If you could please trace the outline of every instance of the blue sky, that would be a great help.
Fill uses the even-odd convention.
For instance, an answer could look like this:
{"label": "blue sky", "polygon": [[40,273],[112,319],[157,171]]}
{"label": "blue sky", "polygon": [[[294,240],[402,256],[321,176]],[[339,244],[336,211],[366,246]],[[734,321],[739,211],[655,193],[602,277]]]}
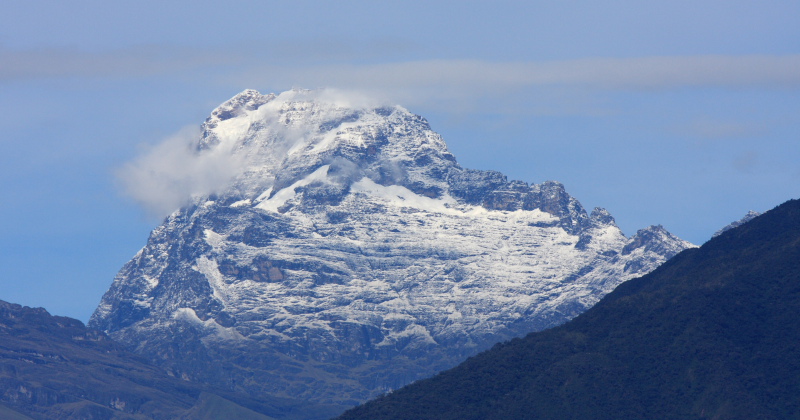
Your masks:
{"label": "blue sky", "polygon": [[607,207],[627,235],[650,224],[660,224],[684,239],[700,244],[719,228],[753,210],[764,211],[800,194],[800,3],[795,1],[683,1],[441,2],[183,1],[164,2],[52,1],[8,1],[0,18],[0,232],[2,236],[0,298],[86,320],[119,269],[141,248],[160,219],[121,191],[116,174],[125,164],[186,127],[199,125],[214,107],[247,87],[275,93],[295,87],[334,87],[400,104],[431,121],[464,167],[501,170],[512,178],[532,182],[559,180],[586,208]]}

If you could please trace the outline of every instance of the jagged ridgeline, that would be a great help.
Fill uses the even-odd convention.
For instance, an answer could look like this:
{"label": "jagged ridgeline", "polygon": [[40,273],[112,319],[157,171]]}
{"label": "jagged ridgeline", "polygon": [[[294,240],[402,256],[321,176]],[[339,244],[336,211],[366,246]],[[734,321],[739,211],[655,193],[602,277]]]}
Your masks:
{"label": "jagged ridgeline", "polygon": [[463,169],[425,119],[397,106],[354,106],[326,91],[296,91],[265,95],[249,89],[221,105],[207,118],[194,149],[195,156],[226,156],[235,170],[229,185],[174,212],[151,235],[147,244],[120,272],[89,322],[179,376],[257,395],[270,394],[348,406],[449,367],[499,341],[563,323],[587,309],[621,282],[648,272],[690,245],[654,225],[627,239],[607,211],[597,208],[590,214],[556,182],[533,184],[508,180],[501,172]]}

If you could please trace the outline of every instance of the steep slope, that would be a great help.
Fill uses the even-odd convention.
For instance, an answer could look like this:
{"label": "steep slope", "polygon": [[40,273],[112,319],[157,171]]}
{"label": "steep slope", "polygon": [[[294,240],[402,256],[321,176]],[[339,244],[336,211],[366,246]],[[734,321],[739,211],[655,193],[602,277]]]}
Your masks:
{"label": "steep slope", "polygon": [[647,272],[690,245],[656,225],[626,239],[608,212],[598,208],[590,214],[555,181],[532,185],[508,180],[500,172],[463,169],[424,119],[400,107],[361,107],[346,103],[324,91],[293,91],[274,96],[245,91],[212,111],[195,146],[195,157],[221,161],[222,173],[234,168],[230,185],[173,213],[152,233],[146,246],[122,269],[89,322],[177,375],[259,395],[282,395],[347,406],[451,366],[501,340],[560,324],[585,310],[622,281]]}
{"label": "steep slope", "polygon": [[800,325],[796,318],[800,310],[800,201],[793,200],[715,238],[698,249],[687,250],[644,277],[624,283],[589,310],[565,325],[498,345],[451,370],[399,390],[346,413],[339,419],[679,419],[783,419],[800,418]]}
{"label": "steep slope", "polygon": [[[218,418],[231,418],[261,420],[273,418],[259,412],[285,417],[288,412],[298,413],[296,418],[323,418],[331,410],[326,407],[304,407],[297,401],[275,399],[257,402],[248,398],[170,377],[161,369],[147,363],[141,357],[126,351],[100,331],[88,329],[79,321],[71,318],[51,316],[43,308],[31,308],[0,301],[0,403],[0,419],[26,418],[56,420],[67,419],[172,419],[197,420],[208,418],[205,413],[212,409],[219,414]],[[232,401],[246,404],[246,408]]]}

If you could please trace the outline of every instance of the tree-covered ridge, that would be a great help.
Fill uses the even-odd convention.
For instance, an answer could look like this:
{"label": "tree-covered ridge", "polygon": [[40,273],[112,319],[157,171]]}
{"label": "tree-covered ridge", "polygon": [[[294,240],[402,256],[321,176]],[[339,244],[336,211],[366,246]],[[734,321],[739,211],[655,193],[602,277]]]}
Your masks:
{"label": "tree-covered ridge", "polygon": [[565,325],[501,344],[436,377],[413,384],[345,413],[340,419],[778,419],[800,418],[800,281],[800,201],[792,200],[745,224],[708,241],[703,247],[685,251],[646,276],[624,283],[588,311]]}

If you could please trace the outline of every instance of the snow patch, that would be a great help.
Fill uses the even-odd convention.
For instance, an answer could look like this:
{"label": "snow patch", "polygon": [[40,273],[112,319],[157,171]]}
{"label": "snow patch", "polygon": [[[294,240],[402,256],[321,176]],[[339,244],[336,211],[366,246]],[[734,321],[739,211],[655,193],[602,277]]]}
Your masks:
{"label": "snow patch", "polygon": [[288,201],[292,199],[296,196],[296,189],[307,185],[316,181],[324,181],[327,179],[327,175],[330,165],[323,165],[315,171],[304,178],[294,183],[290,186],[278,191],[275,195],[268,199],[259,203],[255,207],[260,209],[277,213],[279,208],[283,206]]}
{"label": "snow patch", "polygon": [[218,268],[218,263],[214,260],[210,259],[204,255],[196,260],[196,265],[192,268],[204,275],[208,281],[213,291],[213,296],[224,305],[227,303],[227,289],[223,277]]}
{"label": "snow patch", "polygon": [[236,208],[239,207],[244,207],[248,206],[252,204],[252,202],[250,199],[247,199],[243,200],[237,201],[231,204],[230,207]]}
{"label": "snow patch", "polygon": [[217,249],[222,247],[226,239],[226,237],[217,233],[210,229],[204,229],[204,238],[205,242],[213,248]]}
{"label": "snow patch", "polygon": [[246,338],[233,328],[224,327],[216,322],[212,317],[204,321],[198,317],[194,309],[186,307],[182,307],[175,310],[172,316],[174,320],[186,322],[203,328],[206,332],[210,332],[220,339],[227,340],[245,340]]}
{"label": "snow patch", "polygon": [[438,344],[426,328],[418,324],[413,324],[403,330],[398,332],[392,332],[386,335],[382,341],[375,346],[378,347],[382,347],[395,345],[399,341],[404,341],[410,339],[416,341],[415,345],[424,344],[436,345]]}
{"label": "snow patch", "polygon": [[385,186],[378,184],[366,177],[351,185],[351,192],[366,194],[384,201],[388,204],[397,207],[408,207],[431,212],[463,215],[463,213],[450,207],[458,204],[455,199],[448,195],[441,199],[437,199],[421,196],[402,186],[396,185]]}

